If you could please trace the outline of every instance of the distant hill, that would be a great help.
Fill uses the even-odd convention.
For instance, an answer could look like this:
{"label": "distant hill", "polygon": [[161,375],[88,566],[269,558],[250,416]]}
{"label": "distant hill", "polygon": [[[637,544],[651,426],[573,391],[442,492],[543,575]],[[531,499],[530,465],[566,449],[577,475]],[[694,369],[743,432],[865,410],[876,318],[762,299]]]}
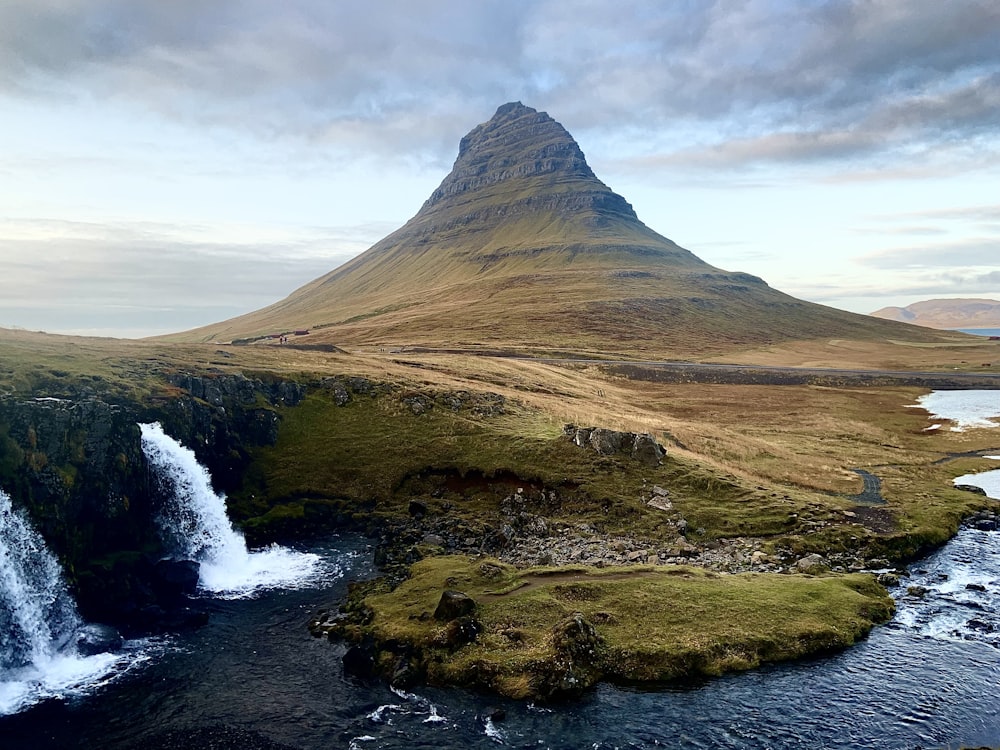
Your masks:
{"label": "distant hill", "polygon": [[904,322],[935,329],[949,329],[1000,328],[1000,301],[969,298],[971,299],[935,299],[918,302],[904,307],[885,307],[870,314],[883,319]]}
{"label": "distant hill", "polygon": [[552,118],[518,102],[502,105],[492,118],[462,137],[453,169],[410,221],[354,259],[262,310],[169,338],[176,340],[252,342],[279,332],[309,329],[309,340],[356,346],[415,346],[512,349],[534,352],[579,352],[658,356],[707,354],[802,339],[934,339],[930,332],[801,301],[772,288],[756,276],[717,269],[641,223],[630,204],[596,177],[572,136]]}

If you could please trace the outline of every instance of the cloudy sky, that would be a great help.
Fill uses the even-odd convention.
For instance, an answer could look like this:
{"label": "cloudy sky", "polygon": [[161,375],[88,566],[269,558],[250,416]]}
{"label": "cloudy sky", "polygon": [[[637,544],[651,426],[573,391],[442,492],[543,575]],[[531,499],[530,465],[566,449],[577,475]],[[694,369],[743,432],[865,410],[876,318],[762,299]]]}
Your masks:
{"label": "cloudy sky", "polygon": [[284,0],[0,0],[0,326],[124,336],[173,331],[205,324],[269,304],[356,254],[410,218],[450,169],[461,137],[504,102],[518,100],[552,115],[577,138],[597,175],[631,202],[644,222],[716,266],[760,275],[773,286],[810,300],[860,312],[935,297],[1000,295],[1000,2],[985,0]]}

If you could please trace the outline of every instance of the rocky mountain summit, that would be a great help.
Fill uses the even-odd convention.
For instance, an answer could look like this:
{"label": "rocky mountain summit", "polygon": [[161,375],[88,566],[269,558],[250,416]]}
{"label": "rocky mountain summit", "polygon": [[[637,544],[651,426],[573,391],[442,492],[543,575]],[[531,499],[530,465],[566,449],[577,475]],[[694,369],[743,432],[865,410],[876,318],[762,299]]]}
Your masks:
{"label": "rocky mountain summit", "polygon": [[551,195],[554,200],[540,200],[538,195],[509,201],[508,209],[530,210],[549,209],[558,204],[574,210],[594,211],[593,222],[603,214],[613,214],[638,222],[633,207],[598,179],[589,166],[581,149],[567,131],[547,114],[515,102],[501,106],[491,120],[476,127],[461,140],[458,156],[451,172],[423,205],[421,214],[430,215],[452,208],[457,204],[475,205],[490,202],[498,190],[522,192],[529,187],[540,189],[559,183],[562,188]]}

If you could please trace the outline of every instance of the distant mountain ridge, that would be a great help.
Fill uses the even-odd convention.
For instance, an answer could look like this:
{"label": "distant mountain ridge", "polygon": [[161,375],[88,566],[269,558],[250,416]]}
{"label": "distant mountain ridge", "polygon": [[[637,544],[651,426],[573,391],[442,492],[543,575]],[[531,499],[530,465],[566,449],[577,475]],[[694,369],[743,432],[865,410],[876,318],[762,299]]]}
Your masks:
{"label": "distant mountain ridge", "polygon": [[705,354],[799,339],[836,338],[884,339],[929,336],[915,329],[802,301],[773,289],[756,276],[717,269],[642,223],[628,202],[596,178],[574,138],[549,115],[516,102],[502,105],[490,120],[475,127],[461,141],[454,167],[411,220],[360,255],[262,310],[169,338],[183,340],[253,342],[282,331],[309,329],[311,341],[360,346],[413,346],[510,349],[540,353],[564,351],[653,356]]}
{"label": "distant mountain ridge", "polygon": [[989,299],[969,298],[967,299],[935,299],[918,302],[904,307],[885,307],[870,314],[875,317],[903,322],[935,329],[955,329],[1000,328],[1000,301]]}

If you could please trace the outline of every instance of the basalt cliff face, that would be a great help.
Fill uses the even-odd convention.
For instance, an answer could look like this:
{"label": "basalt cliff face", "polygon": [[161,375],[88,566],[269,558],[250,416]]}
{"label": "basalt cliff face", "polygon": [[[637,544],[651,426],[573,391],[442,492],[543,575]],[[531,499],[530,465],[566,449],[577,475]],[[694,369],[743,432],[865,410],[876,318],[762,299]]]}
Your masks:
{"label": "basalt cliff face", "polygon": [[207,375],[176,373],[170,377],[170,397],[140,401],[125,399],[90,389],[86,396],[68,391],[28,398],[8,394],[0,399],[0,486],[13,498],[15,506],[26,510],[36,528],[62,564],[84,617],[141,632],[175,628],[201,621],[184,596],[197,581],[183,563],[172,563],[158,531],[158,517],[164,501],[141,446],[139,422],[160,421],[171,435],[192,449],[211,473],[216,489],[225,492],[240,486],[250,461],[251,448],[276,442],[280,417],[278,407],[297,405],[303,397],[304,386],[280,379],[269,382],[237,375]]}
{"label": "basalt cliff face", "polygon": [[276,333],[308,329],[312,341],[362,345],[405,345],[655,355],[708,353],[789,340],[831,337],[868,339],[905,336],[907,328],[801,301],[773,289],[754,275],[719,270],[643,224],[627,201],[596,178],[574,138],[551,116],[512,102],[463,137],[453,169],[410,221],[356,258],[264,310],[175,337],[179,339],[256,342]]}

